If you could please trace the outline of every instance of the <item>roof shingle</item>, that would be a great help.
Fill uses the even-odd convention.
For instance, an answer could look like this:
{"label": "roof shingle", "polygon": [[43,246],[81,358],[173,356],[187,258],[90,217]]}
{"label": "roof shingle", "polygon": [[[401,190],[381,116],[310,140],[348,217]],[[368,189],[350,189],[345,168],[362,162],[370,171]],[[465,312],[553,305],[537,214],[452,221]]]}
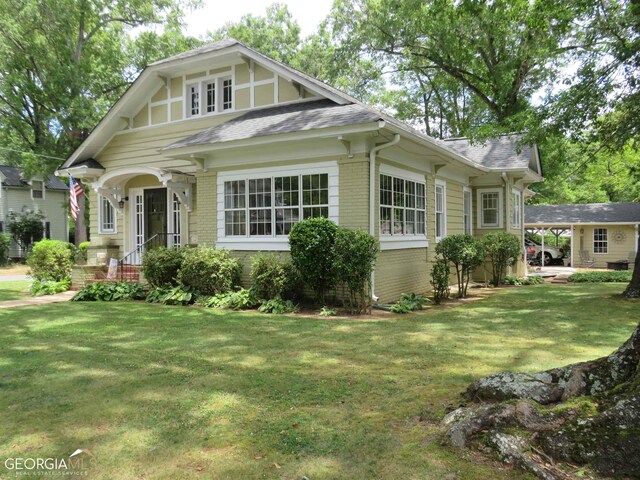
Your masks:
{"label": "roof shingle", "polygon": [[447,146],[458,153],[479,164],[489,168],[500,169],[517,168],[530,169],[539,174],[533,150],[530,146],[522,145],[517,145],[521,138],[521,135],[503,135],[497,138],[488,140],[481,144],[471,144],[467,138],[459,138],[445,139],[444,142]]}
{"label": "roof shingle", "polygon": [[[30,188],[27,180],[22,178],[23,172],[19,167],[0,165],[0,173],[2,173],[4,177],[2,184],[6,186]],[[67,190],[68,186],[54,175],[48,175],[46,181],[45,188],[51,190]]]}
{"label": "roof shingle", "polygon": [[573,224],[588,223],[640,223],[640,203],[636,202],[621,202],[615,203],[571,204],[547,205],[529,205],[525,206],[524,218],[527,225]]}

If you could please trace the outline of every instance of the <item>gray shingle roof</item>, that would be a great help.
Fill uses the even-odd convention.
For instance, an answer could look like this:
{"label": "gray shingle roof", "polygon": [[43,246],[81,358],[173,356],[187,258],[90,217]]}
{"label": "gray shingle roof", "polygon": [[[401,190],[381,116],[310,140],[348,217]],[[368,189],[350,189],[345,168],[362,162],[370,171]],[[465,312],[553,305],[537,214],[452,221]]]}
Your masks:
{"label": "gray shingle roof", "polygon": [[539,174],[535,159],[534,150],[529,146],[523,145],[519,146],[518,143],[521,139],[521,135],[504,135],[497,138],[488,140],[481,144],[471,144],[467,138],[454,138],[444,140],[445,145],[460,154],[477,163],[489,168],[503,169],[510,168],[528,168]]}
{"label": "gray shingle roof", "polygon": [[220,50],[241,43],[234,39],[229,38],[191,50],[163,59],[157,61],[153,63],[149,64],[149,66],[153,66],[171,62],[174,61],[188,58]]}
{"label": "gray shingle roof", "polygon": [[[27,180],[22,178],[22,171],[19,167],[0,165],[0,173],[2,173],[4,177],[2,184],[6,186],[31,188]],[[46,189],[55,190],[68,190],[68,186],[54,175],[48,175],[45,187]]]}
{"label": "gray shingle roof", "polygon": [[636,202],[622,202],[616,203],[572,204],[548,205],[529,205],[525,206],[524,216],[525,224],[563,224],[596,223],[640,223],[640,203]]}
{"label": "gray shingle roof", "polygon": [[371,123],[382,119],[379,114],[357,104],[339,105],[330,100],[320,100],[250,111],[236,118],[219,125],[180,140],[164,148],[164,150],[204,145],[210,145],[219,143],[265,136],[334,127]]}

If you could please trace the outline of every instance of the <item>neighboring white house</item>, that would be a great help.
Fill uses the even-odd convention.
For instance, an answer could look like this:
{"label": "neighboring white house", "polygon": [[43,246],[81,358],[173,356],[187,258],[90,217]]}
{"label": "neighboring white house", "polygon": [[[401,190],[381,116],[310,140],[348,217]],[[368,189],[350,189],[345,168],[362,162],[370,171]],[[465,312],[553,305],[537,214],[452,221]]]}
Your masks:
{"label": "neighboring white house", "polygon": [[[68,241],[68,219],[67,215],[68,189],[66,184],[53,175],[46,177],[25,178],[21,169],[16,167],[0,165],[0,233],[8,233],[9,216],[12,211],[18,214],[27,210],[38,211],[44,215],[43,226],[43,238],[62,240]],[[11,248],[9,257],[19,257],[22,253],[18,245],[13,242]]]}

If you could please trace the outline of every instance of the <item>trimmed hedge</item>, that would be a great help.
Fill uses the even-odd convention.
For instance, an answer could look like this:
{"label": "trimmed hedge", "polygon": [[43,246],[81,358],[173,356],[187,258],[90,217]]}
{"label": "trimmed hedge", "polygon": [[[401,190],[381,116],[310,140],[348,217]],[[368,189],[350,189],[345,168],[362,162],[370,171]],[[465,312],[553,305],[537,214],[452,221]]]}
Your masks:
{"label": "trimmed hedge", "polygon": [[178,286],[177,276],[182,264],[183,256],[183,249],[174,247],[170,248],[158,247],[147,250],[143,255],[141,272],[152,287],[169,286]]}
{"label": "trimmed hedge", "polygon": [[215,295],[232,291],[240,285],[240,276],[242,267],[238,260],[230,257],[228,250],[205,247],[187,248],[183,250],[182,262],[177,277],[178,282],[189,290],[201,295]]}
{"label": "trimmed hedge", "polygon": [[27,263],[31,269],[31,273],[35,281],[48,281],[61,282],[70,279],[71,274],[74,263],[76,252],[75,246],[70,243],[58,240],[49,240],[45,239],[34,244],[32,252],[27,259]]}
{"label": "trimmed hedge", "polygon": [[595,283],[618,282],[622,282],[627,283],[631,281],[632,273],[634,272],[630,271],[603,271],[581,272],[575,273],[568,277],[568,282],[581,283]]}

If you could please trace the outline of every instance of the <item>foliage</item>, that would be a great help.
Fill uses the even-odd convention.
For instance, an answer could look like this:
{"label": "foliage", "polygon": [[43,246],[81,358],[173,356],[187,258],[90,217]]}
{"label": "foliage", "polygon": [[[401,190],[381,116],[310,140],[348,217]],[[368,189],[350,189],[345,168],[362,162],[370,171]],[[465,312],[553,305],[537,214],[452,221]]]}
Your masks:
{"label": "foliage", "polygon": [[631,282],[632,271],[592,271],[590,272],[580,272],[572,274],[568,278],[568,282],[581,283],[592,283],[615,282]]}
{"label": "foliage", "polygon": [[298,279],[290,262],[283,262],[275,253],[258,253],[252,257],[251,272],[251,276],[253,288],[257,297],[261,299],[270,299],[279,296],[287,296],[294,289]]}
{"label": "foliage", "polygon": [[70,243],[58,240],[48,240],[44,239],[34,244],[32,252],[27,259],[27,263],[31,269],[31,274],[36,281],[46,280],[58,282],[68,280],[70,277],[76,253],[75,247]]}
{"label": "foliage", "polygon": [[237,259],[231,258],[227,250],[207,247],[185,248],[182,257],[182,264],[178,272],[177,278],[179,283],[195,293],[201,295],[214,295],[231,291],[240,284],[241,265]]}
{"label": "foliage", "polygon": [[11,243],[11,237],[6,234],[0,233],[0,266],[6,265],[8,262]]}
{"label": "foliage", "polygon": [[145,298],[145,293],[143,288],[139,283],[121,282],[97,282],[85,285],[81,290],[79,290],[71,300],[74,301],[110,301],[133,300],[140,300]]}
{"label": "foliage", "polygon": [[31,285],[30,289],[31,295],[36,296],[51,295],[64,292],[70,289],[70,280],[66,279],[61,281],[43,280],[34,280]]}
{"label": "foliage", "polygon": [[466,297],[467,290],[469,281],[474,269],[482,264],[484,260],[484,253],[481,242],[469,234],[455,234],[443,238],[436,246],[436,254],[442,255],[444,261],[452,263],[455,268],[458,287],[458,298],[462,298]]}
{"label": "foliage", "polygon": [[492,284],[495,286],[501,285],[504,273],[507,267],[515,265],[522,254],[522,247],[520,239],[514,234],[507,232],[497,232],[484,235],[481,240],[486,255],[492,265]]}
{"label": "foliage", "polygon": [[333,254],[337,257],[337,272],[340,282],[346,286],[348,292],[347,305],[351,312],[358,314],[369,310],[371,306],[371,276],[375,266],[378,252],[378,246],[374,237],[367,232],[350,230],[339,227]]}
{"label": "foliage", "polygon": [[33,242],[43,238],[43,222],[45,218],[43,214],[37,211],[25,210],[18,214],[14,212],[10,212],[8,216],[8,223],[7,228],[13,239],[20,247],[24,255],[30,248]]}
{"label": "foliage", "polygon": [[330,316],[334,316],[337,315],[337,310],[326,306],[323,306],[320,311],[318,315],[326,317]]}
{"label": "foliage", "polygon": [[450,294],[449,280],[450,274],[450,269],[448,263],[442,259],[438,259],[433,265],[431,273],[431,284],[433,288],[433,295],[435,304],[440,304],[442,300],[448,299]]}
{"label": "foliage", "polygon": [[147,294],[146,299],[147,303],[161,303],[167,305],[187,305],[191,303],[196,299],[192,292],[179,285],[178,286],[162,285],[164,286],[159,286],[153,289]]}
{"label": "foliage", "polygon": [[278,296],[274,298],[263,302],[258,309],[259,312],[264,313],[282,314],[289,313],[294,313],[298,311],[298,307],[290,300],[284,300]]}
{"label": "foliage", "polygon": [[169,248],[161,247],[149,249],[144,253],[142,260],[142,266],[141,270],[145,278],[152,287],[169,286],[177,286],[177,281],[178,273],[182,264],[183,254],[183,249],[174,247]]}
{"label": "foliage", "polygon": [[535,275],[526,277],[522,277],[510,276],[508,275],[504,277],[503,284],[508,285],[521,286],[536,285],[544,283],[544,278]]}
{"label": "foliage", "polygon": [[426,297],[413,293],[410,294],[402,293],[399,301],[394,304],[390,306],[390,311],[394,313],[409,313],[413,311],[422,310],[424,305],[431,301]]}
{"label": "foliage", "polygon": [[325,295],[330,289],[334,288],[338,281],[337,256],[334,251],[338,229],[337,224],[326,218],[320,217],[318,218],[310,218],[297,223],[293,226],[289,235],[292,263],[301,276],[305,284],[314,292],[315,300],[321,304],[325,304]]}
{"label": "foliage", "polygon": [[88,248],[90,245],[90,241],[85,241],[87,242],[82,242],[78,245],[76,255],[76,261],[80,261],[81,262],[86,263],[88,256]]}
{"label": "foliage", "polygon": [[210,297],[200,303],[205,307],[226,308],[234,310],[254,309],[259,306],[261,302],[253,289],[241,289],[236,291],[223,293]]}

